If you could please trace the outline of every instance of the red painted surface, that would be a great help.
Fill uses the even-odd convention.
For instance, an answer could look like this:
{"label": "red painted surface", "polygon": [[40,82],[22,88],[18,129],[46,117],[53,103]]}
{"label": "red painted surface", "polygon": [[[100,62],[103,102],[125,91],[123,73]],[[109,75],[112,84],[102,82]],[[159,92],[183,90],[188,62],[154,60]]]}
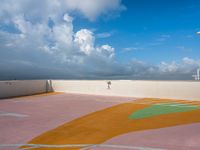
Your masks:
{"label": "red painted surface", "polygon": [[[79,117],[95,111],[103,109],[123,102],[130,101],[134,100],[134,98],[120,97],[115,97],[95,96],[89,95],[67,94],[56,94],[58,95],[37,96],[17,98],[4,100],[0,100],[0,112],[16,113],[19,114],[28,115],[28,117],[0,116],[0,144],[12,144],[21,143],[23,144],[42,133]],[[6,148],[0,148],[1,150]]]}

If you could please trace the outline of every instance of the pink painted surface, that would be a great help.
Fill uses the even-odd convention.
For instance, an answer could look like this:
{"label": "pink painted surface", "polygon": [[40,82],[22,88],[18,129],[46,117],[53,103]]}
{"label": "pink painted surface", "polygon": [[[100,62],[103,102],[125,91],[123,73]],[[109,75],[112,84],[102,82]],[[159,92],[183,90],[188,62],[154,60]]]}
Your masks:
{"label": "pink painted surface", "polygon": [[[62,124],[90,113],[125,102],[134,100],[134,98],[122,97],[112,97],[98,96],[75,94],[60,94],[56,95],[53,95],[33,97],[28,97],[9,99],[0,101],[0,144],[6,144],[25,143],[35,137],[43,133]],[[173,150],[200,150],[200,122],[195,124],[185,125],[146,131],[131,133],[119,136],[112,139],[104,143],[105,144],[123,145],[130,146],[144,147],[161,148]],[[21,115],[28,115],[24,117],[8,116],[2,116],[1,113],[13,113]],[[96,150],[113,150],[117,148],[97,148],[99,147],[91,149]],[[17,148],[4,148],[0,147],[1,150],[13,150]]]}
{"label": "pink painted surface", "polygon": [[[115,97],[95,96],[89,95],[67,94],[56,94],[58,95],[38,96],[28,97],[16,98],[4,100],[0,100],[0,113],[14,113],[20,115],[27,115],[26,117],[4,116],[0,115],[0,144],[12,144],[21,143],[23,144],[42,133],[58,126],[62,124],[82,116],[92,112],[106,108],[121,103],[128,101],[134,100],[134,98],[122,97]],[[6,149],[1,147],[0,147],[0,149]]]}
{"label": "pink painted surface", "polygon": [[[116,137],[102,144],[108,144],[121,145],[132,146],[145,147],[158,148],[174,150],[199,150],[200,148],[200,123],[196,123],[194,124],[184,125],[159,129],[146,131],[134,132]],[[94,150],[112,150],[114,149],[108,148],[102,148],[98,147],[96,148],[91,149]]]}

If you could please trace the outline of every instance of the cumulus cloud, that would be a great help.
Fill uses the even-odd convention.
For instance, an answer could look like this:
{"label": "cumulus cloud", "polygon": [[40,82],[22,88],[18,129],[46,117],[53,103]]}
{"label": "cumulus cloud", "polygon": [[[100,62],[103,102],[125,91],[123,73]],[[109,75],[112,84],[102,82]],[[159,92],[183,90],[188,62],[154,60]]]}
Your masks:
{"label": "cumulus cloud", "polygon": [[114,57],[115,53],[115,49],[109,45],[102,45],[102,46],[97,48],[97,51],[107,57],[110,58]]}
{"label": "cumulus cloud", "polygon": [[162,62],[161,63],[159,66],[160,71],[164,73],[171,72],[169,73],[174,72],[176,72],[178,68],[178,64],[174,61],[170,63]]}
{"label": "cumulus cloud", "polygon": [[[24,0],[17,0],[17,4],[15,0],[2,0],[0,7],[0,25],[5,26],[11,26],[14,30],[0,30],[0,79],[13,79],[54,78],[62,78],[66,79],[71,78],[84,78],[101,79],[105,78],[116,79],[181,79],[190,79],[191,75],[200,65],[200,61],[185,57],[179,62],[162,62],[157,65],[152,65],[139,60],[133,60],[127,63],[120,63],[115,58],[115,48],[105,43],[101,45],[96,44],[95,39],[110,36],[109,34],[102,34],[95,37],[95,33],[91,30],[83,28],[78,31],[74,30],[73,20],[77,18],[71,14],[78,14],[92,22],[102,15],[109,15],[113,12],[121,12],[125,7],[121,4],[121,0],[86,0],[82,1],[78,0],[42,0],[44,1],[34,0],[30,1]],[[136,50],[135,48],[126,48],[125,51]]]}
{"label": "cumulus cloud", "polygon": [[174,61],[170,62],[171,63],[161,62],[161,64],[159,66],[159,70],[164,73],[186,74],[193,72],[195,72],[198,67],[199,69],[200,65],[200,60],[196,60],[186,57],[184,57],[179,63]]}
{"label": "cumulus cloud", "polygon": [[42,21],[46,20],[50,17],[54,19],[59,19],[56,17],[62,15],[65,11],[65,13],[76,12],[80,14],[82,16],[92,21],[96,20],[100,15],[109,15],[114,12],[119,12],[125,9],[125,8],[126,7],[121,4],[121,0],[86,0],[82,1],[78,0],[30,0],[18,0],[17,2],[14,0],[3,0],[1,1],[0,10],[0,21],[4,20],[5,22],[9,22],[9,18],[10,19],[16,16],[16,15],[23,14],[30,20],[37,20]]}
{"label": "cumulus cloud", "polygon": [[144,79],[167,80],[184,80],[193,79],[192,76],[192,75],[196,73],[197,68],[200,68],[200,60],[196,60],[186,57],[179,61],[163,62],[162,62],[158,64],[150,64],[143,61],[138,60],[134,60],[126,64],[126,68],[127,74],[124,76],[128,78],[128,79],[132,78],[133,79]]}
{"label": "cumulus cloud", "polygon": [[[56,78],[61,74],[66,77],[72,76],[80,74],[85,75],[88,73],[96,72],[100,72],[103,63],[105,65],[112,64],[115,51],[116,50],[109,45],[105,44],[101,46],[96,46],[95,39],[95,34],[90,29],[81,29],[75,32],[73,22],[74,18],[70,14],[71,12],[76,11],[86,18],[93,21],[101,15],[111,11],[120,11],[122,6],[120,0],[114,0],[110,1],[100,0],[95,1],[91,0],[82,1],[72,0],[46,0],[39,2],[38,0],[32,1],[20,0],[14,6],[15,0],[8,0],[6,1],[2,0],[0,8],[0,24],[5,26],[9,25],[19,32],[13,32],[9,30],[0,30],[0,55],[2,68],[13,68],[9,69],[1,70],[1,75],[4,72],[16,74],[21,74],[19,67],[24,69],[24,75],[27,77],[26,71],[34,73],[30,69],[37,70],[42,74],[42,70],[51,70],[47,68],[58,71]],[[90,66],[90,70],[86,67]],[[18,72],[15,68],[19,68]]]}
{"label": "cumulus cloud", "polygon": [[95,19],[101,15],[104,15],[109,13],[110,12],[121,11],[125,9],[125,6],[121,5],[121,0],[94,0],[86,0],[82,1],[78,0],[67,0],[65,1],[68,7],[72,10],[76,10],[82,14],[87,18],[92,21],[97,20]]}
{"label": "cumulus cloud", "polygon": [[94,39],[95,41],[93,34],[90,30],[84,29],[82,29],[76,33],[75,36],[74,42],[80,47],[80,51],[81,51],[87,55],[90,55],[91,52],[94,51]]}

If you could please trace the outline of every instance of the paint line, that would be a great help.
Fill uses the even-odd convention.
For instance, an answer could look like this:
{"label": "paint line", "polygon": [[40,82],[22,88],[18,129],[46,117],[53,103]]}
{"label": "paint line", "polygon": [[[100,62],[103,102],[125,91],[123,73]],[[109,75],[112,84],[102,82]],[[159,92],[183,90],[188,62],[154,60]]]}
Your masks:
{"label": "paint line", "polygon": [[153,105],[166,106],[179,107],[191,107],[200,108],[199,106],[192,105],[182,104],[170,104],[164,103],[162,104],[155,104]]}
{"label": "paint line", "polygon": [[79,149],[82,150],[91,150],[91,149],[96,147],[99,146],[95,144],[90,146],[89,146]]}
{"label": "paint line", "polygon": [[121,145],[105,144],[72,144],[56,145],[39,144],[0,144],[0,147],[23,147],[21,146],[30,147],[28,148],[21,148],[17,150],[28,150],[36,148],[70,148],[83,147],[85,147],[80,150],[85,150],[96,147],[100,147],[113,148],[130,149],[135,150],[165,150],[163,149],[157,148],[143,147],[131,146]]}
{"label": "paint line", "polygon": [[96,145],[100,147],[115,148],[127,149],[138,150],[165,150],[163,149],[156,148],[142,147],[132,146],[118,145],[104,144],[99,144],[101,145]]}
{"label": "paint line", "polygon": [[177,103],[190,104],[200,104],[200,102],[196,102],[186,101],[182,102],[174,101],[165,101],[167,102],[159,101],[161,102],[157,101],[153,102],[154,101],[134,101],[131,103]]}
{"label": "paint line", "polygon": [[163,105],[167,106],[182,107],[200,107],[200,105],[195,105],[197,104],[193,105],[195,104],[188,104],[190,103],[186,104],[188,103],[183,103],[183,104],[171,102],[172,103],[163,103],[165,102],[161,103],[156,103],[148,102],[144,102],[138,103],[140,102],[137,103],[133,102],[130,104],[137,104],[150,105],[148,104],[155,105]]}
{"label": "paint line", "polygon": [[18,118],[28,117],[28,115],[16,113],[4,112],[0,112],[0,117],[20,117]]}
{"label": "paint line", "polygon": [[20,148],[17,150],[28,150],[38,148],[71,148],[82,147],[91,146],[94,144],[69,144],[59,145],[55,145],[39,144],[0,144],[0,148],[5,147],[23,147],[23,146],[27,148]]}
{"label": "paint line", "polygon": [[196,100],[197,101],[191,100],[164,100],[166,101],[162,100],[153,100],[149,99],[151,100],[137,100],[132,103],[178,103],[191,104],[195,104],[200,105],[200,101]]}

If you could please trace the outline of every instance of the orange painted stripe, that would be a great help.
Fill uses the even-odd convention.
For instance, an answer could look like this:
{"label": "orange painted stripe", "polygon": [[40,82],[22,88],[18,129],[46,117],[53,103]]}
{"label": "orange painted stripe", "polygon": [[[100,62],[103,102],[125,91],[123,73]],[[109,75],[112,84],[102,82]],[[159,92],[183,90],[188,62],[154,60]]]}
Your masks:
{"label": "orange painted stripe", "polygon": [[[149,106],[151,105],[145,105],[129,103],[123,103],[125,104],[120,104],[116,106],[99,111],[82,117],[67,123],[54,129],[47,132],[33,139],[28,143],[37,144],[95,144],[99,144],[104,142],[116,136],[127,133],[131,132],[144,130],[155,129],[191,123],[200,122],[200,109],[186,112],[181,112],[172,114],[168,114],[147,118],[132,120],[128,119],[128,116],[134,112]],[[38,148],[35,150],[51,150],[51,148]],[[66,148],[59,148],[59,150],[66,150]]]}

